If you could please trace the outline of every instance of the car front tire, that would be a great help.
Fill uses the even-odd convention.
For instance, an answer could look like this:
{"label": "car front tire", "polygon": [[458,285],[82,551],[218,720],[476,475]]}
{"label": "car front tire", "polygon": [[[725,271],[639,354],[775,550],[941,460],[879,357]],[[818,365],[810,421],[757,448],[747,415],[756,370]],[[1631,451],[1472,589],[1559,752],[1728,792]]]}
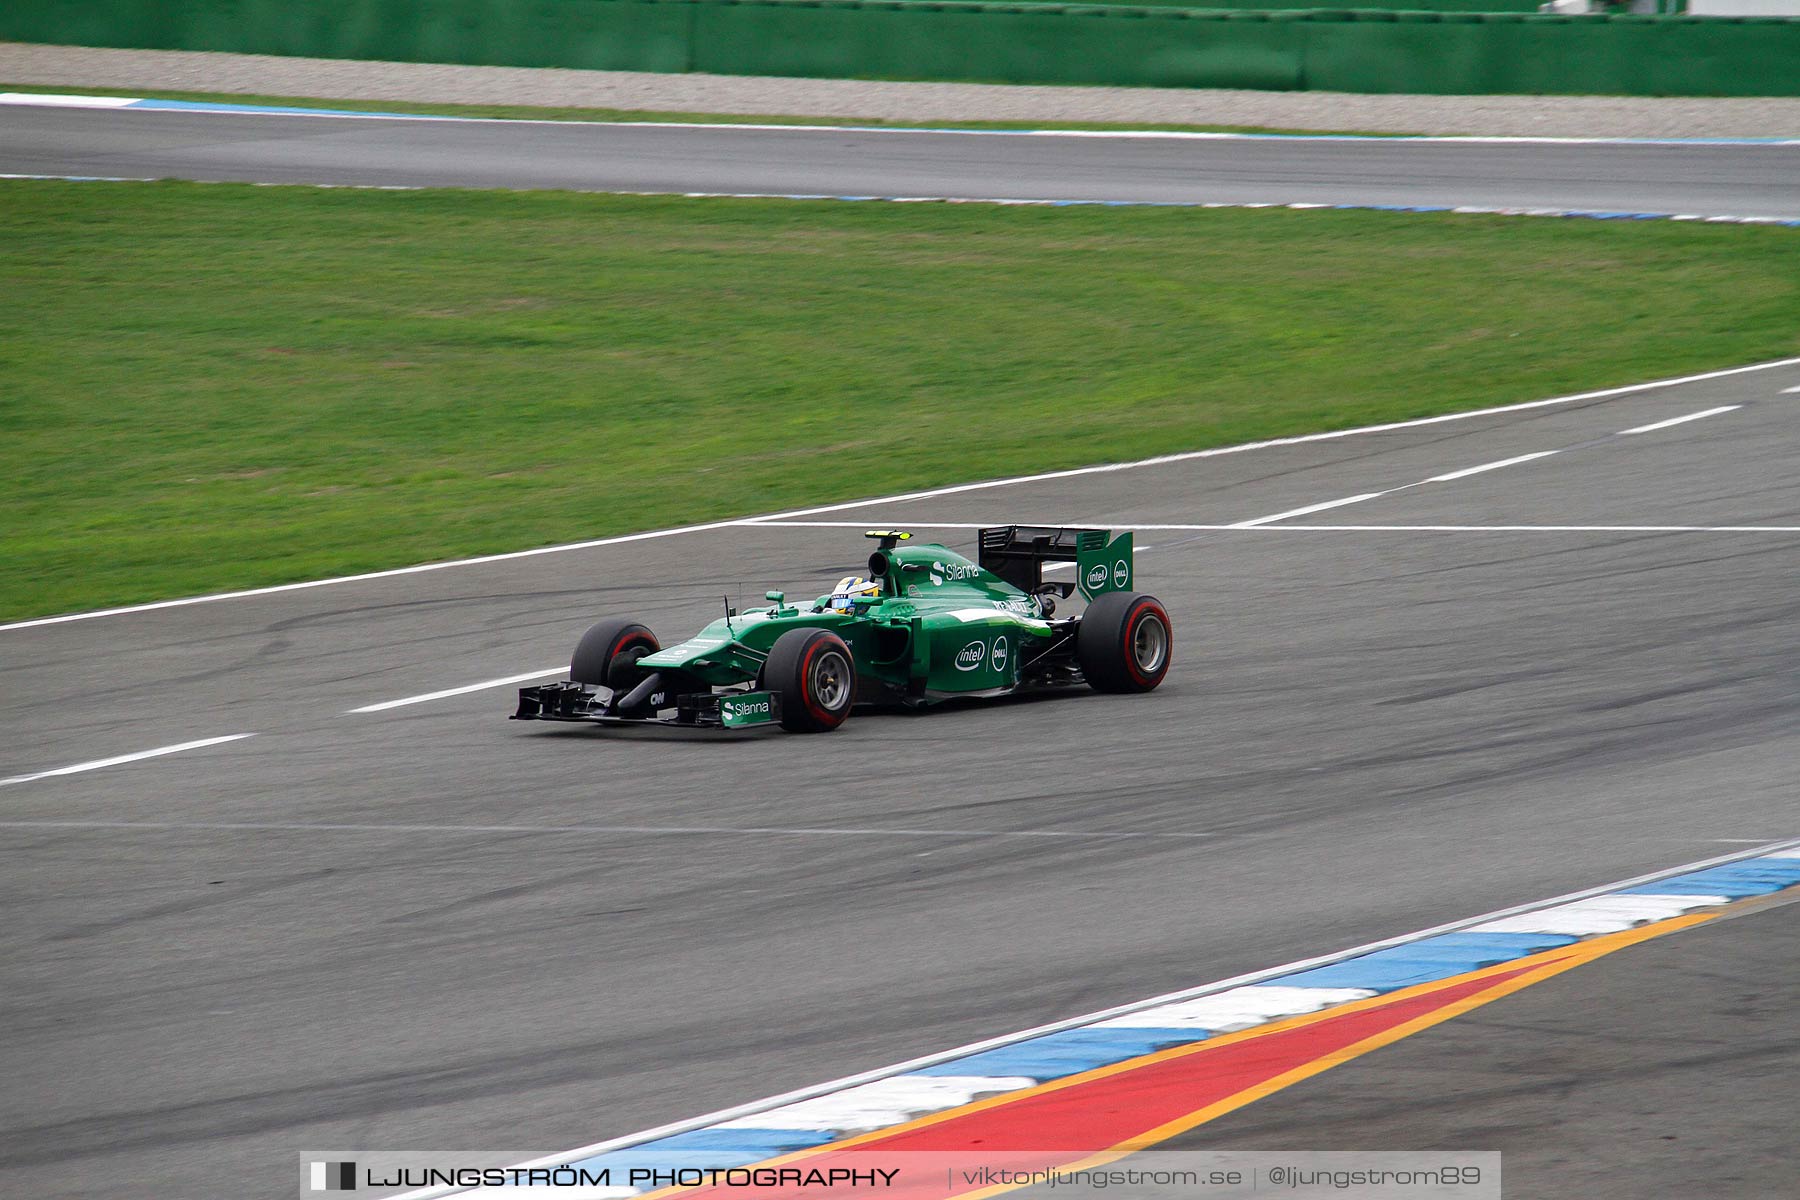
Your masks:
{"label": "car front tire", "polygon": [[793,732],[824,732],[837,728],[848,717],[855,702],[856,682],[854,658],[847,644],[835,634],[825,629],[794,629],[783,634],[775,641],[763,670],[764,687],[780,696],[781,726]]}
{"label": "car front tire", "polygon": [[571,659],[571,677],[575,682],[607,687],[617,691],[629,689],[644,677],[636,666],[637,660],[660,649],[660,642],[648,627],[629,619],[611,618],[594,624],[582,638]]}

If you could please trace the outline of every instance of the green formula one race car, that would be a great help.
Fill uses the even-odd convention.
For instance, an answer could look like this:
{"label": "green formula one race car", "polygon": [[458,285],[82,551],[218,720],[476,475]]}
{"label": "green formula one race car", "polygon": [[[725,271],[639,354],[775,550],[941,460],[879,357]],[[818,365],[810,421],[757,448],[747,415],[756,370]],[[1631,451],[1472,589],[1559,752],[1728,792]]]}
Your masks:
{"label": "green formula one race car", "polygon": [[[1134,591],[1131,533],[1015,525],[980,530],[977,562],[937,544],[913,544],[908,532],[870,531],[877,544],[863,577],[849,577],[816,601],[790,605],[782,592],[767,592],[768,607],[728,612],[683,643],[664,648],[649,627],[629,619],[605,619],[589,629],[573,653],[570,680],[521,689],[515,719],[730,729],[776,724],[795,732],[823,732],[839,727],[858,703],[921,706],[958,698],[1003,696],[1032,690],[1083,685],[1108,693],[1149,692],[1161,683],[1170,665],[1171,620],[1158,599]],[[1078,591],[1088,602],[1081,613],[1058,618],[1057,607]],[[1074,580],[1044,581],[1045,565],[1073,564]]]}

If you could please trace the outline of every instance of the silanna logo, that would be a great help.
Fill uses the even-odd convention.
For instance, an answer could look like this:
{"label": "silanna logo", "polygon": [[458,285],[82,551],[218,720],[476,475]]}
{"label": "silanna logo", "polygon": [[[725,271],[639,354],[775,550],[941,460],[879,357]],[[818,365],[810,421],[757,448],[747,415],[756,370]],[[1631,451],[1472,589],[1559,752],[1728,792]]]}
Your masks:
{"label": "silanna logo", "polygon": [[311,1191],[331,1191],[356,1190],[356,1162],[336,1162],[314,1161],[309,1163],[309,1183]]}
{"label": "silanna logo", "polygon": [[934,561],[931,566],[930,576],[933,586],[940,586],[947,581],[952,582],[979,578],[981,570],[978,566],[955,561]]}
{"label": "silanna logo", "polygon": [[754,701],[743,701],[721,700],[722,714],[726,717],[746,716],[769,713],[770,707],[768,700]]}
{"label": "silanna logo", "polygon": [[987,645],[980,641],[974,641],[964,646],[955,656],[955,666],[958,671],[968,672],[979,669],[987,657]]}

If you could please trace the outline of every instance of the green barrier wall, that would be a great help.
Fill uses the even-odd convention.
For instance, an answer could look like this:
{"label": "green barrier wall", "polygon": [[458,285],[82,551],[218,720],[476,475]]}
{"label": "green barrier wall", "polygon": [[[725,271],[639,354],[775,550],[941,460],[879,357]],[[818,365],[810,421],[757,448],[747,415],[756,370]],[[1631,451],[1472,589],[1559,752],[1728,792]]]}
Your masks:
{"label": "green barrier wall", "polygon": [[[1542,0],[1314,0],[1310,3],[1305,0],[1084,0],[1085,3],[1108,5],[1121,4],[1149,7],[1200,8],[1209,9],[1260,11],[1281,10],[1378,10],[1477,13],[1538,13]],[[1067,4],[1070,0],[1010,0],[1019,4],[1053,3]]]}
{"label": "green barrier wall", "polygon": [[1800,95],[1800,20],[1358,10],[1257,11],[1043,3],[937,3],[891,0],[0,0],[0,40],[314,56],[331,58],[737,74],[1321,90],[1381,93],[1520,93],[1727,96]]}

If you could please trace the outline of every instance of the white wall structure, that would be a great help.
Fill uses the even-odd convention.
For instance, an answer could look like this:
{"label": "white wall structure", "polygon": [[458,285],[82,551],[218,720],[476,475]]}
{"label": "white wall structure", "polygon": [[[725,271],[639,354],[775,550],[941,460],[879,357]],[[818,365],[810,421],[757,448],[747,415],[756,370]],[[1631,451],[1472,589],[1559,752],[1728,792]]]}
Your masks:
{"label": "white wall structure", "polygon": [[1689,0],[1686,11],[1693,16],[1745,16],[1800,17],[1800,0]]}

